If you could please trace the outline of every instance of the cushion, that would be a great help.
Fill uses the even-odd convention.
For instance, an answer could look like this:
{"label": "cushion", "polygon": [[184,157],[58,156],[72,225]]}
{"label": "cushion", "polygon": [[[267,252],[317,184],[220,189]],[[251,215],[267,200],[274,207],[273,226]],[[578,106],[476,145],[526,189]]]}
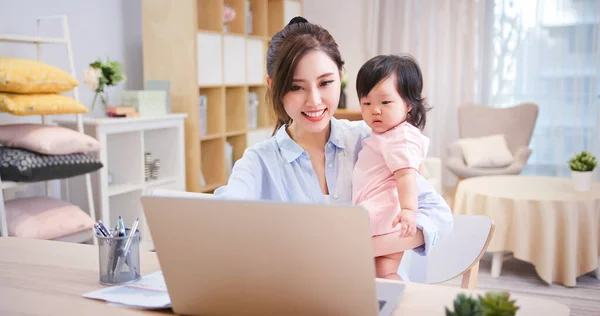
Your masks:
{"label": "cushion", "polygon": [[514,158],[507,145],[504,135],[497,134],[488,136],[476,138],[470,138],[460,139],[459,143],[462,149],[464,159],[467,166],[477,168],[496,168],[505,167],[511,164]]}
{"label": "cushion", "polygon": [[0,125],[0,145],[10,147],[26,149],[35,152],[50,155],[62,155],[85,152],[95,152],[99,151],[100,146],[98,141],[92,137],[68,128],[58,126],[39,124],[11,124],[9,125]]}
{"label": "cushion", "polygon": [[95,171],[99,169],[104,165],[95,157],[89,154],[83,153],[78,153],[66,155],[48,155],[36,153],[28,150],[9,147],[0,147],[0,178],[5,181],[26,182],[33,182],[67,178]]}
{"label": "cushion", "polygon": [[5,202],[5,209],[9,236],[26,238],[47,239],[53,239],[81,232],[92,228],[94,223],[90,216],[84,212],[77,206],[67,202],[43,196],[43,197],[20,198],[9,200]]}
{"label": "cushion", "polygon": [[37,94],[25,95],[5,93],[0,93],[0,111],[2,111],[21,116],[30,115],[45,115],[68,114],[80,114],[87,113],[88,109],[82,104],[70,97],[58,94]]}
{"label": "cushion", "polygon": [[0,57],[0,92],[25,93],[29,94],[34,93],[54,93],[65,92],[70,90],[79,85],[77,81],[72,75],[61,69],[36,60],[6,57]]}

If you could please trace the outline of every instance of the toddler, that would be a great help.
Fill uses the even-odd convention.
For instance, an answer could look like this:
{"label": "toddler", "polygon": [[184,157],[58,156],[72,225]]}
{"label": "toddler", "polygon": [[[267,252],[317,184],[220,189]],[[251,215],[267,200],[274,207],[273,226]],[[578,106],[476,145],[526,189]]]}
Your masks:
{"label": "toddler", "polygon": [[[362,66],[357,76],[356,87],[361,106],[361,113],[364,120],[372,130],[372,134],[363,140],[363,149],[359,152],[352,179],[352,194],[353,203],[363,205],[369,212],[372,237],[394,233],[400,238],[413,236],[416,232],[417,199],[418,195],[416,179],[416,174],[429,149],[429,139],[421,133],[426,121],[427,104],[421,96],[423,84],[422,73],[415,59],[407,55],[381,55],[371,59]],[[383,253],[375,243],[375,262],[377,277],[383,278],[400,279],[397,272],[403,253]]]}

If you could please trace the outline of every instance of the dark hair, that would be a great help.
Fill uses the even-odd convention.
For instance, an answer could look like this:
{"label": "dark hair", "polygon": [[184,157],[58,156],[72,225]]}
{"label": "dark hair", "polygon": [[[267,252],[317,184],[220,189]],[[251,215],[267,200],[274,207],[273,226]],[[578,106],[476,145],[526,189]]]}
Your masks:
{"label": "dark hair", "polygon": [[295,17],[280,31],[273,36],[267,53],[266,62],[267,74],[271,80],[268,96],[272,109],[277,119],[277,121],[273,135],[283,125],[291,123],[291,119],[287,114],[284,108],[283,101],[283,96],[291,90],[294,71],[301,58],[308,52],[312,50],[318,50],[328,55],[335,63],[341,72],[344,64],[344,62],[341,57],[337,44],[328,31],[318,25],[310,23],[302,17]]}
{"label": "dark hair", "polygon": [[404,54],[405,55],[380,55],[372,58],[363,65],[358,73],[356,81],[356,89],[359,100],[363,97],[367,96],[376,84],[392,75],[396,75],[396,89],[401,97],[410,107],[407,117],[408,122],[421,130],[425,127],[426,121],[426,112],[430,110],[425,98],[421,96],[423,85],[423,80],[422,73],[416,60],[412,56]]}

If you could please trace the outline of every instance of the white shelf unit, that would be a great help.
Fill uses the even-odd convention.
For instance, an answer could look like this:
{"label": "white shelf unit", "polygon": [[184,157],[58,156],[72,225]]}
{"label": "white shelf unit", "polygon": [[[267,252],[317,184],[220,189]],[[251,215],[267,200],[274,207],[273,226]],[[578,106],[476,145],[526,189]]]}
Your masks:
{"label": "white shelf unit", "polygon": [[[97,139],[101,147],[99,157],[104,166],[93,178],[93,189],[99,218],[110,227],[115,227],[119,215],[123,217],[126,225],[130,225],[136,217],[140,217],[141,247],[145,250],[153,250],[153,245],[151,235],[148,229],[140,200],[141,196],[156,188],[186,191],[185,166],[184,120],[188,114],[170,114],[165,116],[129,118],[86,118],[83,122],[85,133]],[[144,163],[146,152],[150,152],[153,159],[159,159],[161,163],[157,179],[150,179],[146,182]],[[80,178],[68,182],[68,186],[64,189],[71,196],[75,198],[81,195]],[[69,128],[75,128],[73,120],[55,120],[59,125]],[[112,177],[112,182],[109,186],[109,173]]]}
{"label": "white shelf unit", "polygon": [[[75,78],[75,70],[69,26],[67,17],[63,15],[50,16],[40,17],[36,19],[37,29],[37,35],[33,36],[12,34],[0,34],[0,42],[10,43],[31,44],[36,45],[37,60],[41,60],[42,50],[42,44],[55,44],[64,45],[66,49],[66,53],[69,63],[69,73]],[[4,190],[13,189],[24,187],[32,183],[18,183],[0,180],[0,237],[8,237],[8,228],[5,211],[4,200],[5,202]],[[81,176],[83,179],[82,187],[84,191],[81,193],[85,198],[79,205],[87,205],[87,210],[93,222],[96,221],[94,205],[94,201],[91,188],[91,178],[90,173]],[[62,28],[62,37],[47,37],[39,36],[42,20],[59,20]],[[93,229],[88,232],[77,233],[71,236],[65,236],[60,240],[72,242],[89,242],[91,239],[95,246],[98,241],[94,238]],[[82,114],[73,114],[76,131],[83,132]],[[72,96],[75,101],[79,102],[78,86],[72,89]],[[51,182],[56,180],[44,181],[46,185],[46,194],[51,197]],[[41,115],[41,124],[49,124],[52,116],[47,116]],[[63,179],[60,183],[68,182],[68,179]],[[70,198],[68,202],[73,202]]]}

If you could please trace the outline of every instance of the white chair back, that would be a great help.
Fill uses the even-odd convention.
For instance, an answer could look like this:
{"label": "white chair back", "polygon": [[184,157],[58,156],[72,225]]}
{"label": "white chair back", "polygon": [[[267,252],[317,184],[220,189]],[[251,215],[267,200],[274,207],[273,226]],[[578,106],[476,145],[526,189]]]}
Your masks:
{"label": "white chair back", "polygon": [[[485,252],[493,235],[494,229],[494,223],[490,217],[486,216],[462,215],[454,215],[454,225],[452,233],[438,243],[436,245],[427,256],[420,256],[412,253],[410,257],[410,262],[406,271],[408,278],[411,282],[424,283],[439,283],[451,280],[457,277],[470,273],[472,269],[478,270],[479,261]],[[462,287],[467,287],[464,281]],[[475,272],[475,282],[477,277]]]}

